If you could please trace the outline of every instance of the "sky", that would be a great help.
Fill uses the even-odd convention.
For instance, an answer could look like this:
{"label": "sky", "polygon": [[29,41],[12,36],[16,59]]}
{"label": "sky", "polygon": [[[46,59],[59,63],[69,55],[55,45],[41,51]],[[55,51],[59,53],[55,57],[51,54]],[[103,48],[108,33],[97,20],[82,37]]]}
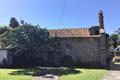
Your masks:
{"label": "sky", "polygon": [[66,5],[64,9],[63,17],[61,19],[61,15],[62,13],[65,0],[0,0],[0,25],[9,25],[9,21],[11,17],[15,17],[19,22],[21,18],[24,21],[35,25],[39,24],[42,28],[43,27],[50,29],[54,29],[69,28],[88,28],[92,26],[98,25],[98,13],[100,9],[103,11],[104,15],[104,23],[105,31],[110,34],[111,34],[115,31],[120,27],[120,0],[67,0]]}

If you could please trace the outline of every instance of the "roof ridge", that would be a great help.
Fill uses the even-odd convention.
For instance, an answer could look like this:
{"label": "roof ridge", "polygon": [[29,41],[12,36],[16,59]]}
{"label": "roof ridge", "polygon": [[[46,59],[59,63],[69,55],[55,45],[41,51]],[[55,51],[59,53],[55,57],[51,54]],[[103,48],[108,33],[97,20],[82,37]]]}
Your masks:
{"label": "roof ridge", "polygon": [[78,30],[83,29],[90,29],[88,28],[64,28],[62,29],[47,29],[50,30],[73,30],[80,29]]}

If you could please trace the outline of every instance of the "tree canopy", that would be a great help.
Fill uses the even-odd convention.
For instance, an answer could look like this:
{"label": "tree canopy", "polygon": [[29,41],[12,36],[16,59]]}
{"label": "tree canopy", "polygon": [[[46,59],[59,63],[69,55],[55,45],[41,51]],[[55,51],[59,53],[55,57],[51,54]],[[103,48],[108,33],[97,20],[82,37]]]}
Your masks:
{"label": "tree canopy", "polygon": [[[45,49],[49,46],[50,46],[51,41],[48,33],[48,30],[44,28],[42,28],[38,25],[33,25],[26,23],[22,21],[22,24],[16,27],[14,25],[14,28],[10,28],[9,26],[5,27],[0,27],[0,44],[3,48],[7,48],[11,49],[12,53],[12,55],[19,59],[20,57],[21,61],[21,62],[24,62],[28,63],[32,60],[34,60],[34,55],[38,52],[36,51],[41,49],[41,47]],[[18,63],[17,61],[16,63]],[[24,63],[20,63],[22,64]],[[22,61],[23,60],[25,61]]]}
{"label": "tree canopy", "polygon": [[11,17],[9,26],[12,28],[17,28],[15,27],[19,26],[19,22],[17,21],[15,17]]}
{"label": "tree canopy", "polygon": [[111,36],[110,34],[109,43],[111,47],[112,45],[115,49],[119,44],[120,40],[119,39],[118,34],[112,34]]}
{"label": "tree canopy", "polygon": [[109,43],[111,47],[112,45],[115,49],[119,44],[120,46],[120,28],[118,28],[118,30],[114,32],[114,33],[109,36]]}

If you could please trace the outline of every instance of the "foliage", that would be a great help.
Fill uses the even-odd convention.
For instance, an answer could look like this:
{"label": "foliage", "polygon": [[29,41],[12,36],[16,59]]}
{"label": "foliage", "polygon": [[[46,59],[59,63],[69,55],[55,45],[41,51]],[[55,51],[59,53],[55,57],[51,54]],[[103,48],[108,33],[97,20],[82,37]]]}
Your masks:
{"label": "foliage", "polygon": [[120,43],[119,36],[118,34],[112,34],[111,36],[110,34],[109,41],[110,46],[113,46],[115,48],[120,44],[119,41]]}
{"label": "foliage", "polygon": [[94,33],[94,35],[99,35],[99,26],[93,26],[89,28],[92,33]]}
{"label": "foliage", "polygon": [[[44,29],[40,28],[40,26],[39,25],[35,26],[27,23],[23,23],[25,24],[20,25],[17,27],[12,28],[8,27],[7,28],[5,27],[0,29],[0,33],[1,33],[0,37],[0,41],[2,45],[2,47],[6,47],[10,49],[13,56],[13,59],[16,59],[13,61],[17,61],[15,63],[23,64],[23,65],[27,63],[30,64],[34,64],[30,62],[34,61],[35,62],[34,60],[36,60],[34,57],[37,52],[38,54],[38,51],[42,49],[46,49],[46,47],[50,46],[50,41],[47,29]],[[4,30],[5,28],[5,32]]]}
{"label": "foliage", "polygon": [[9,26],[12,28],[17,28],[15,27],[19,26],[19,22],[17,21],[15,17],[13,17],[10,19],[10,23]]}
{"label": "foliage", "polygon": [[73,74],[77,74],[81,73],[80,70],[77,70],[73,68],[61,67],[57,68],[51,67],[35,67],[33,68],[26,68],[17,70],[10,73],[12,75],[27,75],[40,76],[45,76],[47,74],[51,74],[60,76],[64,75]]}
{"label": "foliage", "polygon": [[115,49],[119,44],[120,46],[120,28],[118,28],[118,30],[114,32],[114,33],[109,36],[109,43],[111,47],[112,45]]}
{"label": "foliage", "polygon": [[4,27],[0,26],[0,34],[2,34],[7,31],[9,31],[9,28],[6,26],[2,26]]}
{"label": "foliage", "polygon": [[78,68],[72,69],[74,68],[70,69],[72,68],[62,67],[58,68],[38,67],[39,68],[34,68],[18,69],[0,69],[0,80],[32,80],[33,77],[31,76],[43,76],[49,73],[49,74],[58,75],[60,79],[61,80],[101,80],[107,72],[106,70],[102,69],[82,69]]}

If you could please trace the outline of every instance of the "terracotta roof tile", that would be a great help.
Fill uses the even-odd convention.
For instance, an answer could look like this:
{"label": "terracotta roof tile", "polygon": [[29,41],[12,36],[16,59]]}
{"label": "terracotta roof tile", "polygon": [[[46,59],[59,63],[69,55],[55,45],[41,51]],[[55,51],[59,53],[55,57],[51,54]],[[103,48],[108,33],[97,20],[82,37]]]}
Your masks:
{"label": "terracotta roof tile", "polygon": [[59,29],[53,30],[49,30],[49,33],[51,37],[90,37],[90,32],[89,28],[77,28],[75,29]]}

